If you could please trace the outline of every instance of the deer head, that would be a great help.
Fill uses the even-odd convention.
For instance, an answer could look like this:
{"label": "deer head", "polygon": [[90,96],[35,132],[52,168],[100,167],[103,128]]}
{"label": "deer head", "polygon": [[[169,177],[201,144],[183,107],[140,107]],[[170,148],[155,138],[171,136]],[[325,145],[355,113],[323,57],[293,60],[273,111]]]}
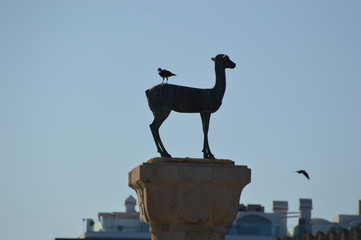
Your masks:
{"label": "deer head", "polygon": [[232,69],[236,67],[236,64],[230,60],[230,59],[227,55],[223,54],[218,54],[220,55],[215,56],[217,57],[211,58],[213,61],[220,60],[222,61],[222,66],[223,64],[224,68],[228,68]]}

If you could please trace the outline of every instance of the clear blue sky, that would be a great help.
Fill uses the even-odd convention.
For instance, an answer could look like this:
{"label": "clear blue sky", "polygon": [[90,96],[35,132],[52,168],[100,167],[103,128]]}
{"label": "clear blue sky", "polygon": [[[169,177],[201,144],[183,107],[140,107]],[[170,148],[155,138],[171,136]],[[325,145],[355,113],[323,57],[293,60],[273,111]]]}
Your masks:
{"label": "clear blue sky", "polygon": [[[298,1],[178,1],[74,1],[68,0],[46,1],[0,0],[0,192],[0,239],[50,240],[56,237],[77,237],[81,232],[82,218],[96,218],[99,211],[124,211],[124,199],[135,192],[127,186],[127,175],[130,170],[145,161],[158,155],[149,128],[152,118],[144,93],[146,89],[161,82],[156,70],[159,66],[173,71],[177,76],[169,79],[171,83],[202,88],[212,87],[214,83],[214,66],[210,58],[219,53],[226,53],[238,65],[234,70],[227,70],[227,88],[222,107],[211,118],[209,138],[211,148],[216,157],[233,160],[240,165],[246,165],[252,169],[252,183],[247,186],[241,196],[241,203],[260,203],[270,212],[273,200],[287,200],[291,211],[298,211],[298,198],[313,198],[313,216],[329,219],[340,213],[355,214],[357,200],[361,199],[361,107],[361,1],[312,0]],[[202,133],[200,115],[172,113],[161,128],[161,135],[168,151],[175,157],[202,157]],[[310,182],[292,171],[305,168],[311,175]]]}

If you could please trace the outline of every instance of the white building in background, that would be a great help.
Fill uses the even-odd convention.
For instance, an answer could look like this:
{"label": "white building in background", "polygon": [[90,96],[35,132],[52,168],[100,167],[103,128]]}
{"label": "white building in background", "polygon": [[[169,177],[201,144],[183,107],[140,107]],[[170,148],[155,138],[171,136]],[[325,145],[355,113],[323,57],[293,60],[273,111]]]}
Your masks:
{"label": "white building in background", "polygon": [[320,218],[311,218],[312,206],[312,199],[300,199],[300,211],[299,224],[291,231],[292,235],[302,235],[307,232],[311,233],[315,236],[318,231],[322,232],[326,234],[328,230],[333,229],[337,232],[343,228],[349,230],[353,227],[361,228],[361,199],[357,203],[357,210],[355,215],[348,215],[340,214],[335,217],[330,221]]}
{"label": "white building in background", "polygon": [[259,239],[259,237],[263,237],[263,239],[274,239],[274,237],[282,237],[288,234],[287,229],[287,220],[286,216],[288,209],[288,202],[282,201],[273,201],[273,212],[267,213],[264,211],[264,207],[260,205],[251,204],[246,206],[242,204],[240,206],[239,211],[233,223],[229,226],[228,231],[229,237],[236,236],[237,237],[233,239],[240,239],[239,236],[247,236],[247,239]]}
{"label": "white building in background", "polygon": [[134,239],[150,239],[151,235],[149,232],[149,226],[140,219],[140,213],[136,211],[135,207],[137,203],[135,198],[133,196],[129,196],[125,201],[126,212],[99,212],[98,217],[99,221],[97,223],[92,219],[84,219],[85,231],[79,238],[85,239],[92,238],[99,238]]}
{"label": "white building in background", "polygon": [[129,196],[125,201],[126,212],[111,212],[113,213],[102,212],[98,213],[98,217],[100,221],[102,227],[101,229],[105,232],[148,232],[149,228],[147,224],[140,220],[139,212],[136,212],[135,208],[136,204],[136,200],[133,196]]}
{"label": "white building in background", "polygon": [[325,219],[317,218],[311,219],[312,231],[313,235],[314,234],[318,231],[320,231],[325,233],[331,228],[337,231],[341,229],[342,228],[349,229],[353,227],[356,227],[361,228],[361,200],[357,201],[357,210],[355,215],[352,215],[340,214],[333,218],[331,222]]}
{"label": "white building in background", "polygon": [[[237,215],[234,221],[229,227],[229,232],[226,236],[226,240],[274,240],[276,237],[281,238],[286,235],[302,235],[307,232],[314,234],[319,231],[326,233],[331,228],[337,231],[342,228],[350,229],[352,227],[361,227],[361,199],[358,203],[358,209],[356,215],[338,215],[331,221],[318,218],[312,219],[312,199],[299,199],[299,212],[288,212],[288,201],[273,201],[273,212],[265,212],[264,207],[260,205],[253,204],[245,205],[241,204]],[[121,240],[134,239],[141,240],[150,239],[149,226],[140,219],[140,214],[135,209],[136,205],[136,199],[130,195],[125,201],[126,212],[102,212],[98,213],[98,222],[91,219],[84,219],[85,231],[79,238],[84,239],[117,239]],[[300,223],[290,232],[287,231],[287,221],[288,217],[298,217]],[[298,214],[292,216],[289,214]]]}

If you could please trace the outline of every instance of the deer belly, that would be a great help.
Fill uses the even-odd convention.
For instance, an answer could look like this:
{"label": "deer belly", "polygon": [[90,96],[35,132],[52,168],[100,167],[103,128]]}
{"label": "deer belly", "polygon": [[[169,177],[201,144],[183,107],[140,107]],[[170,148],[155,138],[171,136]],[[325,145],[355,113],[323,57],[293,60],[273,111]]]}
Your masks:
{"label": "deer belly", "polygon": [[220,105],[216,104],[218,105],[216,106],[212,104],[209,104],[209,102],[195,101],[184,100],[182,101],[178,101],[177,104],[173,104],[172,110],[182,113],[195,113],[208,112],[212,113],[218,110],[218,109]]}

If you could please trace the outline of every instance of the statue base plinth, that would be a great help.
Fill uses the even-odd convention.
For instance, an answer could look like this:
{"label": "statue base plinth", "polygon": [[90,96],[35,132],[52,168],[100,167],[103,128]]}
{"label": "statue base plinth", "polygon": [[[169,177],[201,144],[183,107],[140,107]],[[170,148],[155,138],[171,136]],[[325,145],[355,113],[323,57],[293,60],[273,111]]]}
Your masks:
{"label": "statue base plinth", "polygon": [[240,195],[244,187],[250,182],[251,176],[251,170],[245,166],[236,166],[232,160],[217,160],[185,158],[153,158],[133,169],[129,174],[129,186],[136,191],[138,198],[140,213],[143,220],[150,225],[150,230],[152,234],[152,240],[223,240],[226,233],[228,225],[232,223],[238,211]]}

